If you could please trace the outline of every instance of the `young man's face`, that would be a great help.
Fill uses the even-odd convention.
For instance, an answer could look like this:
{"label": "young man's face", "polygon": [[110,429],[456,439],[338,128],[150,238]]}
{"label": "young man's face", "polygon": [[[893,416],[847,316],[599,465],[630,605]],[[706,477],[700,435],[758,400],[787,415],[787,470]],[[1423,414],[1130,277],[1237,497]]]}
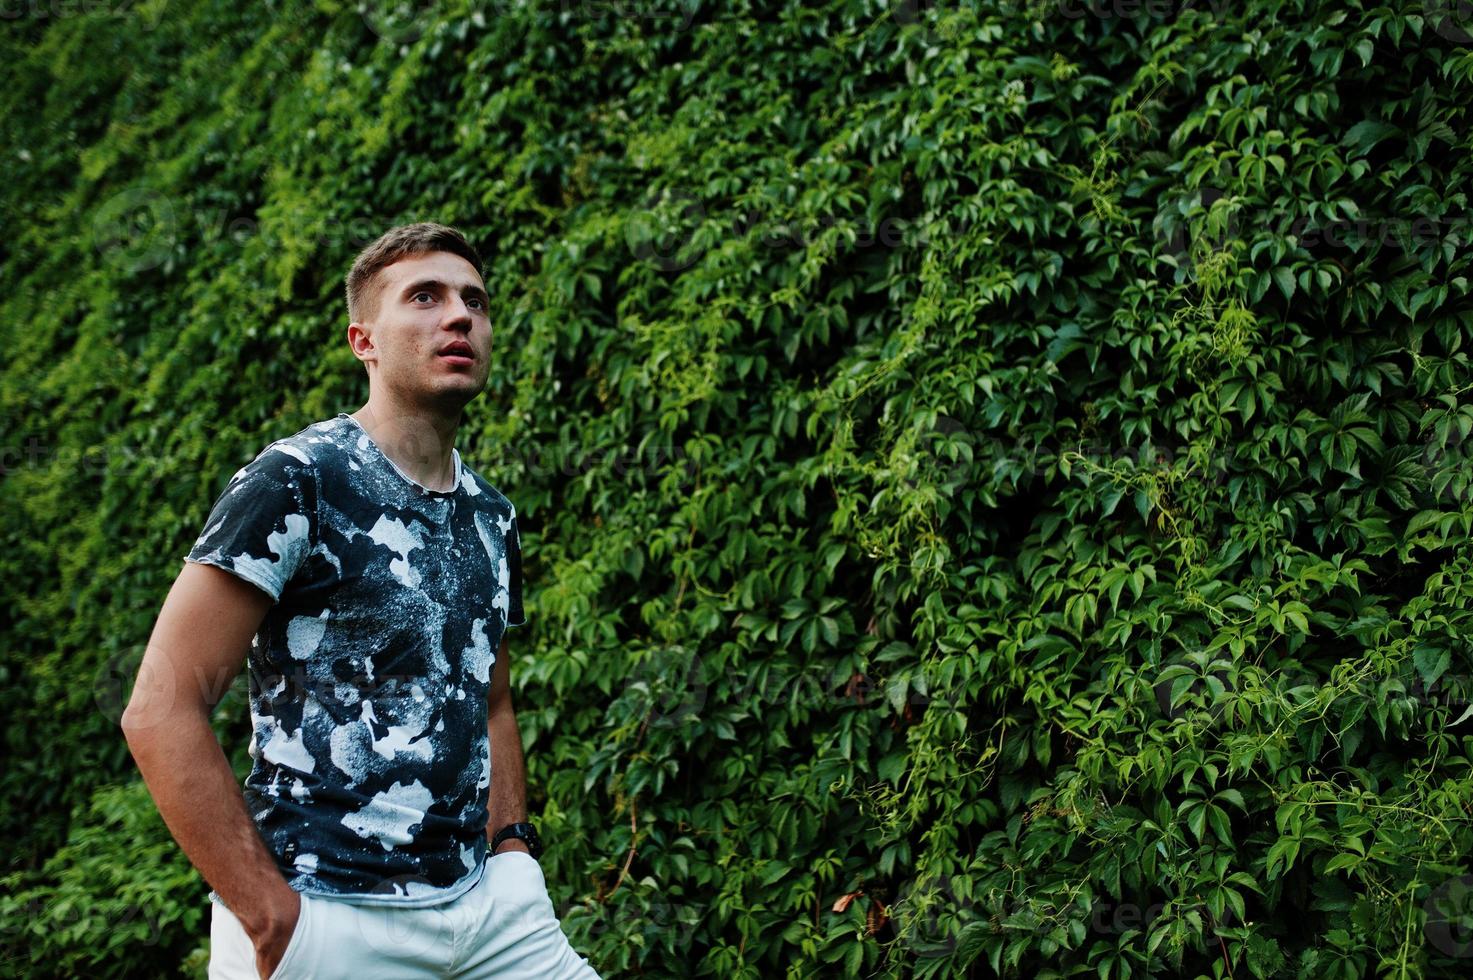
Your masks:
{"label": "young man's face", "polygon": [[[370,369],[374,384],[385,389],[398,402],[408,405],[432,404],[444,411],[456,411],[483,390],[489,373],[491,330],[488,312],[489,300],[482,280],[470,263],[451,252],[433,252],[398,260],[380,271],[378,306],[368,322],[350,324],[348,335],[356,357],[375,366]],[[470,348],[458,356],[442,353],[452,345]]]}

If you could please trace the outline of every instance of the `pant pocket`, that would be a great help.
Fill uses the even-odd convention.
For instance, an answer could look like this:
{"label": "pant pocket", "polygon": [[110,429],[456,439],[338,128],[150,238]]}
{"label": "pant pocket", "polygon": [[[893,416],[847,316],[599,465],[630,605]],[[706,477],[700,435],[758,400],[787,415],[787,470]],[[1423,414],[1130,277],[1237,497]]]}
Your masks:
{"label": "pant pocket", "polygon": [[304,948],[310,940],[308,933],[317,912],[315,905],[316,900],[304,893],[299,892],[300,904],[299,914],[287,946],[281,959],[267,980],[285,980],[298,975],[305,977],[310,975],[298,966],[309,959],[309,951]]}
{"label": "pant pocket", "polygon": [[504,900],[508,899],[525,905],[534,904],[546,897],[546,881],[539,862],[525,852],[513,850],[492,856],[486,874],[490,876],[492,888]]}

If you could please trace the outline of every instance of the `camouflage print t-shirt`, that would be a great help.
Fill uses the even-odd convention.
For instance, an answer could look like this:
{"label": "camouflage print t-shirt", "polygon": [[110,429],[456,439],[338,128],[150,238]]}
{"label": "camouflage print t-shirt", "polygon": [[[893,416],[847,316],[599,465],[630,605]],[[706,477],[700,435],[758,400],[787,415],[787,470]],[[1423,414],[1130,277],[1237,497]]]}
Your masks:
{"label": "camouflage print t-shirt", "polygon": [[447,902],[474,886],[485,866],[490,777],[486,698],[504,628],[523,624],[520,539],[514,505],[452,452],[456,482],[450,491],[432,491],[406,477],[350,414],[341,413],[271,444],[230,479],[185,561],[215,565],[259,587],[275,599],[252,642],[247,658],[253,767],[242,790],[248,809],[291,888],[357,903],[419,907]]}

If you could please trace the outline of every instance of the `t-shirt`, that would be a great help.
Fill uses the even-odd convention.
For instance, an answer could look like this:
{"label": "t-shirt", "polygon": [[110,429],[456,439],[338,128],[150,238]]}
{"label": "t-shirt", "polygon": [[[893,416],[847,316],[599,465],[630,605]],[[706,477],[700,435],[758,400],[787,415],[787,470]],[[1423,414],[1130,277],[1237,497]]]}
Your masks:
{"label": "t-shirt", "polygon": [[242,790],[248,809],[289,885],[298,891],[364,904],[422,907],[452,900],[476,884],[485,866],[491,760],[487,726],[487,694],[504,628],[524,624],[519,530],[512,502],[452,452],[456,484],[446,492],[427,489],[403,474],[352,416],[341,413],[272,443],[231,477],[185,561],[214,565],[258,586],[275,599],[253,639],[247,658],[253,766]]}

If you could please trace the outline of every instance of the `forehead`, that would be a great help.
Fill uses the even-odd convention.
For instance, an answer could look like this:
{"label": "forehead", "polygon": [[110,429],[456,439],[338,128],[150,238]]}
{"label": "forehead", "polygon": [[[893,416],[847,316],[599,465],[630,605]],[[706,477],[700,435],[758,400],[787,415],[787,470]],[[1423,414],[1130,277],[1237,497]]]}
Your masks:
{"label": "forehead", "polygon": [[400,289],[420,280],[432,279],[447,283],[458,291],[468,287],[485,288],[481,277],[467,260],[450,252],[432,252],[403,258],[383,268],[380,272],[381,280],[387,293],[391,296]]}

